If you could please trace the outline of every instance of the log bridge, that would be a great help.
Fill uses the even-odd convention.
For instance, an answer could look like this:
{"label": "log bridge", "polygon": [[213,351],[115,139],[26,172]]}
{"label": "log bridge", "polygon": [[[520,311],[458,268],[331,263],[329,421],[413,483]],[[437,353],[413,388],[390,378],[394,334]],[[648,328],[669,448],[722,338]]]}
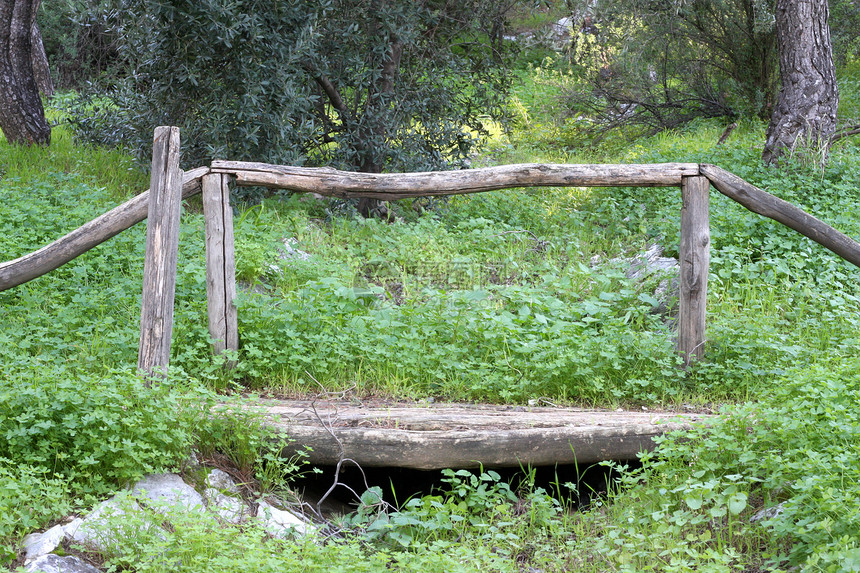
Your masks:
{"label": "log bridge", "polygon": [[635,460],[640,452],[653,450],[655,438],[668,431],[686,428],[691,424],[708,421],[709,415],[598,410],[543,406],[507,406],[449,403],[358,403],[353,401],[263,400],[259,405],[271,426],[286,433],[294,441],[284,454],[288,456],[309,446],[308,461],[318,465],[337,465],[341,460],[350,459],[364,467],[398,467],[426,470],[454,468],[539,466],[561,464],[591,464],[606,460]]}
{"label": "log bridge", "polygon": [[[705,356],[707,287],[710,255],[709,192],[711,187],[753,212],[786,225],[860,268],[860,243],[813,216],[714,165],[687,163],[623,165],[591,164],[523,164],[444,172],[374,174],[218,160],[207,166],[183,172],[178,168],[179,130],[174,127],[155,128],[151,188],[37,251],[0,264],[0,292],[48,273],[148,217],[138,370],[149,376],[163,375],[169,363],[180,207],[182,200],[202,191],[206,234],[208,320],[215,353],[239,349],[237,321],[232,213],[229,201],[229,185],[260,186],[331,197],[391,200],[531,187],[679,187],[683,198],[680,216],[680,283],[677,349],[686,367]],[[385,464],[418,467],[418,458],[443,460],[448,465],[535,463],[575,458],[580,462],[602,459],[625,459],[651,447],[655,435],[695,420],[656,423],[675,417],[670,413],[655,418],[652,414],[533,409],[526,411],[459,406],[436,407],[429,409],[405,408],[358,412],[336,405],[328,409],[328,423],[311,424],[298,413],[308,405],[270,405],[272,424],[285,427],[301,442],[313,441],[322,461],[345,452],[369,465]],[[379,444],[373,454],[359,455],[371,443]],[[442,458],[441,450],[452,452],[452,457]]]}

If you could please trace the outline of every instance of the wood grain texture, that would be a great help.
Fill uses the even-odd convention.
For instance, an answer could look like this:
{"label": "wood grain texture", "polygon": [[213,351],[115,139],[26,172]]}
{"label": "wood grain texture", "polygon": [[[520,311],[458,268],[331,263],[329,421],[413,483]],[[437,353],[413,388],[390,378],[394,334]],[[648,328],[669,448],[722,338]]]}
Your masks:
{"label": "wood grain texture", "polygon": [[235,258],[232,211],[229,200],[228,176],[221,174],[212,174],[202,177],[202,188],[206,242],[205,246],[207,277],[207,306],[210,336],[214,341],[214,354],[220,354],[227,350],[238,350],[238,340],[237,311],[234,301],[236,293],[235,274]]}
{"label": "wood grain texture", "polygon": [[182,171],[179,166],[180,137],[178,128],[161,126],[155,129],[146,239],[146,257],[144,267],[138,368],[142,373],[162,375],[166,373],[169,363],[172,333],[182,193]]}
{"label": "wood grain texture", "polygon": [[435,195],[467,194],[508,188],[550,186],[680,186],[682,177],[700,174],[698,164],[673,163],[632,165],[604,164],[582,165],[554,164],[522,164],[453,171],[378,174],[347,172],[326,168],[287,167],[267,164],[215,160],[211,167],[213,172],[235,175],[237,185],[262,186],[343,198],[371,198],[389,200]]}
{"label": "wood grain texture", "polygon": [[751,211],[777,221],[802,234],[860,268],[860,243],[823,222],[794,205],[766,192],[718,166],[703,164],[700,172],[708,178],[717,190]]}
{"label": "wood grain texture", "polygon": [[[0,291],[15,287],[49,272],[69,262],[78,256],[147,218],[149,199],[149,189],[53,242],[38,250],[13,260],[0,263]],[[209,172],[209,167],[202,167],[183,173],[182,195],[185,199],[201,191],[200,178]]]}
{"label": "wood grain texture", "polygon": [[320,401],[288,401],[266,400],[258,404],[267,425],[286,432],[295,441],[285,456],[310,445],[309,462],[317,464],[334,465],[342,454],[364,466],[386,466],[422,469],[490,467],[513,467],[521,465],[545,465],[573,463],[587,464],[605,460],[633,460],[640,452],[653,449],[655,437],[698,421],[707,421],[708,415],[690,414],[604,411],[569,408],[490,406],[467,404],[435,404],[428,406],[397,404],[364,407],[350,402]]}
{"label": "wood grain texture", "polygon": [[710,254],[709,199],[710,182],[705,176],[684,177],[682,188],[682,202],[679,258],[680,272],[678,339],[677,346],[687,368],[694,359],[701,359],[704,354],[708,279]]}

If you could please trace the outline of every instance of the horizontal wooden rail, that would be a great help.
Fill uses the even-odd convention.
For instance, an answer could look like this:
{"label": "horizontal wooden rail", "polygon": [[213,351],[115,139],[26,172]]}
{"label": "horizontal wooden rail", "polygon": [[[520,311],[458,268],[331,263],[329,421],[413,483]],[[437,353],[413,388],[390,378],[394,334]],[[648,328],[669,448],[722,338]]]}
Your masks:
{"label": "horizontal wooden rail", "polygon": [[684,176],[699,176],[699,165],[690,163],[643,164],[634,165],[612,164],[519,164],[463,170],[432,172],[373,174],[340,171],[328,168],[292,167],[255,163],[215,160],[211,167],[213,173],[225,173],[234,176],[236,184],[242,186],[261,186],[343,198],[369,198],[392,200],[435,195],[465,194],[510,188],[548,186],[606,187],[625,186],[653,187],[666,186],[680,186]]}
{"label": "horizontal wooden rail", "polygon": [[[38,250],[13,260],[0,263],[0,291],[17,286],[53,270],[147,218],[150,191],[147,190],[59,239]],[[208,167],[200,167],[184,173],[182,195],[186,198],[200,192],[200,178],[210,172]]]}
{"label": "horizontal wooden rail", "polygon": [[[183,198],[199,193],[201,178],[210,172],[231,175],[238,185],[252,186],[256,185],[344,198],[362,197],[389,200],[434,195],[464,194],[519,187],[560,186],[680,186],[684,177],[703,175],[722,193],[754,212],[773,219],[803,234],[851,263],[860,266],[860,243],[796,207],[748,183],[742,179],[716,166],[682,163],[626,165],[620,164],[523,164],[444,172],[371,174],[340,171],[328,168],[303,168],[256,163],[215,160],[210,168],[200,167],[184,173]],[[49,272],[146,218],[149,194],[145,192],[39,250],[10,261],[0,263],[0,291],[14,287]]]}

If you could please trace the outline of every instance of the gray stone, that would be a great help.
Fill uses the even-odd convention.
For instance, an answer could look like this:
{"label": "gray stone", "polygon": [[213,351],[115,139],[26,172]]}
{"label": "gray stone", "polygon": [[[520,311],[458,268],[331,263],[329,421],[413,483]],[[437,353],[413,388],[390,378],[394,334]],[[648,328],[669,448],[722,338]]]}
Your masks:
{"label": "gray stone", "polygon": [[280,253],[280,258],[283,260],[289,260],[289,259],[306,261],[311,259],[311,255],[294,247],[298,244],[298,239],[290,237],[282,240],[284,247],[283,249],[279,249]]}
{"label": "gray stone", "polygon": [[132,494],[152,501],[159,505],[174,507],[180,504],[187,509],[204,508],[203,497],[192,487],[184,482],[180,476],[175,474],[151,474],[139,481],[132,489]]}
{"label": "gray stone", "polygon": [[230,493],[239,494],[239,489],[231,477],[225,472],[217,468],[210,471],[206,479],[206,483],[207,487]]}
{"label": "gray stone", "polygon": [[[612,258],[607,263],[628,266],[624,276],[634,281],[643,282],[655,275],[662,278],[653,292],[653,298],[659,302],[651,311],[656,314],[668,315],[673,304],[679,298],[680,276],[680,266],[677,259],[662,256],[663,249],[659,244],[653,244],[645,251],[631,258]],[[601,258],[598,254],[590,260],[591,267],[597,267],[601,262]]]}
{"label": "gray stone", "polygon": [[24,571],[29,572],[35,572],[40,571],[44,573],[101,573],[99,569],[75,556],[61,556],[53,554],[48,554],[39,557],[24,567]]}
{"label": "gray stone", "polygon": [[153,532],[164,538],[164,533],[148,511],[142,509],[139,501],[152,510],[163,512],[171,509],[194,510],[204,510],[203,497],[176,474],[161,474],[159,475],[148,475],[135,484],[131,490],[123,492],[96,506],[93,511],[82,520],[76,520],[65,527],[65,536],[73,542],[104,553],[121,552],[123,541],[127,536]]}
{"label": "gray stone", "polygon": [[200,462],[196,452],[192,450],[183,467],[186,469],[194,471],[197,470],[202,469],[202,465]]}
{"label": "gray stone", "polygon": [[250,510],[241,498],[239,489],[229,475],[218,469],[213,469],[206,478],[207,488],[204,493],[207,503],[207,507],[221,519],[231,523],[239,523],[251,515]]}
{"label": "gray stone", "polygon": [[317,530],[308,520],[289,511],[279,509],[271,505],[264,501],[261,501],[258,506],[256,517],[263,522],[264,528],[274,537],[286,537],[295,534],[307,534]]}
{"label": "gray stone", "polygon": [[785,501],[774,506],[760,510],[753,515],[750,519],[752,523],[775,518],[784,512],[784,507]]}
{"label": "gray stone", "polygon": [[95,506],[92,512],[82,519],[78,518],[74,520],[64,528],[65,537],[73,542],[98,551],[105,551],[119,543],[121,536],[109,531],[109,520],[114,517],[126,515],[126,507],[137,504],[125,496],[117,495]]}
{"label": "gray stone", "polygon": [[65,525],[59,524],[42,533],[32,533],[26,536],[22,542],[22,548],[25,554],[25,564],[30,562],[42,556],[50,553],[56,549],[65,537]]}
{"label": "gray stone", "polygon": [[[152,511],[203,511],[204,498],[176,474],[148,475],[131,488],[95,506],[87,517],[74,519],[66,525],[58,525],[44,532],[28,535],[23,542],[24,559],[28,571],[91,573],[99,571],[76,557],[61,557],[51,553],[64,540],[104,554],[123,554],[125,540],[143,534],[167,540],[167,534],[161,527],[164,517],[154,517]],[[240,489],[225,471],[214,469],[206,478],[206,501],[210,512],[200,513],[208,519],[218,518],[235,524],[255,516],[272,536],[281,537],[306,534],[316,531],[316,527],[306,518],[266,502],[261,502],[255,514],[241,498]]]}
{"label": "gray stone", "polygon": [[573,27],[573,19],[570,17],[565,17],[560,19],[556,22],[550,25],[551,30],[555,40],[558,42],[562,42],[569,41]]}
{"label": "gray stone", "polygon": [[655,244],[649,247],[645,252],[638,255],[630,261],[630,267],[626,273],[627,277],[635,280],[640,279],[644,279],[655,273],[667,273],[678,274],[680,268],[678,260],[668,257],[662,257],[662,246]]}
{"label": "gray stone", "polygon": [[205,492],[209,510],[213,512],[220,519],[227,522],[236,524],[241,522],[252,515],[248,506],[244,502],[237,498],[223,493],[219,490],[212,488],[208,488]]}

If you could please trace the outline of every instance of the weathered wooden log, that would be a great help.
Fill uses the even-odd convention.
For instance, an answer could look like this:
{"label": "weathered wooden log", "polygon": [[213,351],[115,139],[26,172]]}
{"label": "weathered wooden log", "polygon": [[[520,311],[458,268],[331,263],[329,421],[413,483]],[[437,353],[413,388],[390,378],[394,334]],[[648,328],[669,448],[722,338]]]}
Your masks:
{"label": "weathered wooden log", "polygon": [[599,164],[591,165],[541,164],[522,164],[464,170],[392,174],[378,174],[347,172],[326,168],[292,167],[255,163],[215,160],[211,167],[213,172],[235,175],[237,185],[260,186],[345,198],[370,198],[390,200],[436,195],[464,194],[509,188],[546,186],[680,186],[682,177],[699,175],[699,164],[681,164],[677,163],[630,165]]}
{"label": "weathered wooden log", "polygon": [[653,449],[655,437],[709,418],[705,415],[691,414],[604,411],[569,408],[486,406],[470,404],[437,404],[427,407],[399,405],[368,407],[358,407],[347,402],[269,401],[261,403],[266,425],[286,432],[294,441],[285,455],[310,447],[309,462],[322,465],[335,465],[341,456],[354,460],[363,466],[387,466],[419,469],[468,468],[483,466],[514,467],[522,465],[587,464],[605,460],[634,460],[639,453]]}
{"label": "weathered wooden log", "polygon": [[207,278],[207,305],[210,337],[214,342],[214,354],[220,354],[227,350],[238,350],[237,310],[234,301],[236,293],[235,274],[235,258],[232,211],[229,200],[228,176],[221,174],[210,174],[202,177],[202,190],[205,227],[205,243]]}
{"label": "weathered wooden log", "polygon": [[806,236],[856,266],[860,267],[860,243],[837,230],[792,204],[764,191],[735,175],[716,166],[704,164],[701,167],[701,173],[708,178],[717,190],[751,211],[779,222]]}
{"label": "weathered wooden log", "polygon": [[138,369],[145,374],[166,375],[169,363],[172,334],[182,194],[182,171],[179,166],[180,140],[179,127],[160,126],[155,129],[146,239],[146,257],[144,267]]}
{"label": "weathered wooden log", "polygon": [[[53,242],[38,250],[13,260],[0,263],[0,291],[14,287],[47,273],[67,263],[83,253],[147,218],[149,199],[149,189]],[[200,192],[200,178],[209,172],[209,167],[200,167],[183,174],[182,197],[186,198]]]}
{"label": "weathered wooden log", "polygon": [[685,368],[689,367],[693,359],[702,359],[704,352],[707,294],[710,253],[709,202],[710,181],[704,176],[684,177],[682,188],[682,200],[679,259],[680,267],[679,314],[677,349],[683,358]]}

